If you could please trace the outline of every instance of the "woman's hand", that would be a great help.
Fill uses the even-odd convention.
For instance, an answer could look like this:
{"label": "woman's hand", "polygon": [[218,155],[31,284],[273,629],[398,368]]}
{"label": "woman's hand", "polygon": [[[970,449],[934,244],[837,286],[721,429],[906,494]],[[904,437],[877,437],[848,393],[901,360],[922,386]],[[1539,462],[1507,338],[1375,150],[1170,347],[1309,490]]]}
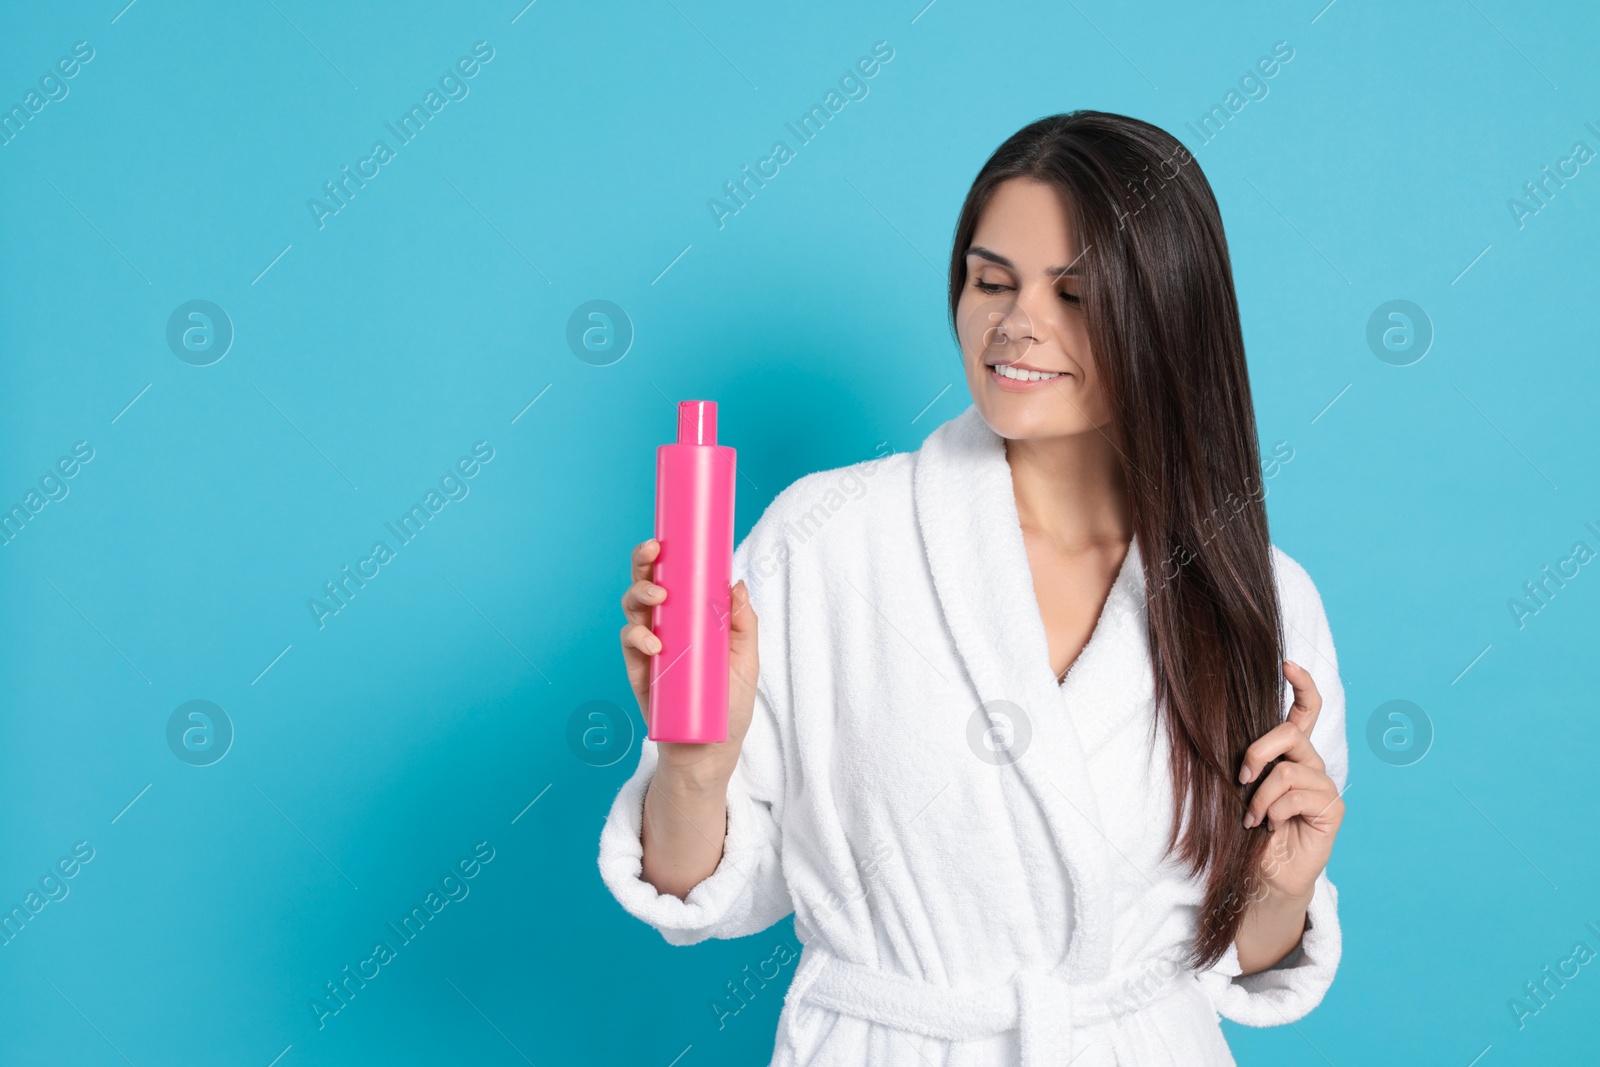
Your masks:
{"label": "woman's hand", "polygon": [[[717,743],[658,742],[658,763],[644,799],[641,843],[643,851],[641,877],[662,893],[684,898],[720,866],[727,827],[726,792],[753,714],[759,670],[757,620],[742,579],[730,592],[728,741]],[[621,643],[631,685],[648,730],[651,659],[661,651],[661,642],[651,631],[652,610],[671,592],[653,583],[660,543],[654,538],[637,545],[632,554],[632,583],[621,600],[627,620],[621,631]]]}
{"label": "woman's hand", "polygon": [[[719,743],[658,742],[659,767],[678,784],[699,786],[724,786],[734,770],[752,715],[759,673],[758,622],[743,579],[731,591],[729,631],[728,741]],[[632,553],[632,582],[622,598],[622,607],[627,619],[620,636],[628,676],[648,730],[649,722],[649,687],[652,657],[661,651],[661,643],[650,628],[653,606],[662,603],[671,592],[653,583],[654,569],[660,550],[660,542],[652,538],[636,546]]]}
{"label": "woman's hand", "polygon": [[1286,720],[1253,743],[1246,751],[1240,773],[1241,784],[1251,782],[1272,760],[1283,757],[1262,780],[1247,807],[1243,823],[1248,829],[1265,822],[1272,836],[1249,896],[1252,902],[1235,939],[1242,974],[1252,974],[1278,964],[1300,943],[1316,880],[1326,866],[1345,806],[1309,738],[1323,703],[1310,674],[1295,663],[1285,661],[1284,674],[1293,688],[1295,699]]}
{"label": "woman's hand", "polygon": [[1346,808],[1335,783],[1327,774],[1324,763],[1309,739],[1323,703],[1310,673],[1287,660],[1282,671],[1294,690],[1294,702],[1285,721],[1254,742],[1245,753],[1240,774],[1241,783],[1250,783],[1273,758],[1283,757],[1260,784],[1247,807],[1243,824],[1248,828],[1265,822],[1272,836],[1261,873],[1265,893],[1282,901],[1309,904],[1316,879],[1325,868]]}

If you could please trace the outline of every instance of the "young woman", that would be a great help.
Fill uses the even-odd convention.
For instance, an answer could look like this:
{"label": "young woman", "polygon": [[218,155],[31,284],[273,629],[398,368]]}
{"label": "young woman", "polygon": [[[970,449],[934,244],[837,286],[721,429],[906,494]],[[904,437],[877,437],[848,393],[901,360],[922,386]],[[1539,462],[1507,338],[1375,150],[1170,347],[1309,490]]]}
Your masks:
{"label": "young woman", "polygon": [[[1323,998],[1341,955],[1335,889],[1324,871],[1342,817],[1347,758],[1343,692],[1324,607],[1307,572],[1269,541],[1260,458],[1230,264],[1216,201],[1197,163],[1170,134],[1127,117],[1082,110],[1033,122],[1005,142],[979,172],[959,216],[950,266],[949,308],[973,402],[916,450],[803,477],[776,498],[734,554],[729,741],[718,745],[643,742],[638,768],[618,794],[601,837],[600,874],[622,905],[676,945],[755,934],[792,913],[803,947],[779,1020],[773,1065],[1231,1065],[1218,1016],[1261,1027],[1299,1020]],[[646,709],[651,607],[672,593],[651,583],[657,542],[635,548],[621,639],[632,687]]]}

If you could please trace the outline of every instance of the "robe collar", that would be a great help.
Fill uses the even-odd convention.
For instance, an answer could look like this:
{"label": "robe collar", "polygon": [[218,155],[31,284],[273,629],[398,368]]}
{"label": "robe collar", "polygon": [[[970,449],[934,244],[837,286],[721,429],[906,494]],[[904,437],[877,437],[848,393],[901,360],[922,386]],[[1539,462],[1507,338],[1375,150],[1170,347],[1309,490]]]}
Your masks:
{"label": "robe collar", "polygon": [[1060,685],[1054,675],[1019,520],[1004,440],[986,424],[974,404],[932,432],[918,451],[913,476],[915,512],[941,609],[978,704],[1005,700],[1022,708],[1032,733],[1016,761],[996,768],[999,773],[1016,773],[1041,807],[1073,884],[1073,932],[1061,973],[1069,982],[1091,981],[1106,974],[1110,961],[1114,865],[1120,862],[1104,834],[1099,798],[1087,773],[1087,761],[1107,738],[1150,698],[1153,686],[1145,640],[1144,577],[1138,540],[1134,538],[1089,640]]}

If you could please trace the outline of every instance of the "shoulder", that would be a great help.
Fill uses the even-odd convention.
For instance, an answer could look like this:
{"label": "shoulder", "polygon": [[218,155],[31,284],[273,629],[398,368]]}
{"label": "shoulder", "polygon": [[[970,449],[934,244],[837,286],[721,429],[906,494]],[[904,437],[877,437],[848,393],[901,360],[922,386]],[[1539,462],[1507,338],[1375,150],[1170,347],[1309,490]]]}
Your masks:
{"label": "shoulder", "polygon": [[749,575],[751,582],[774,577],[779,570],[787,570],[792,558],[800,554],[822,556],[831,544],[859,547],[866,532],[893,524],[885,521],[898,513],[909,516],[914,452],[889,453],[852,464],[805,474],[777,494],[736,550],[735,572]]}
{"label": "shoulder", "polygon": [[885,486],[902,476],[908,479],[914,453],[889,453],[851,464],[810,473],[794,481],[776,496],[763,515],[763,523],[772,518],[796,519],[822,509],[841,511],[847,502],[864,499],[874,487]]}
{"label": "shoulder", "polygon": [[1332,637],[1324,603],[1317,586],[1305,568],[1274,543],[1270,549],[1286,645],[1293,648],[1310,645],[1316,654],[1326,656],[1331,660],[1334,655]]}
{"label": "shoulder", "polygon": [[1281,606],[1287,615],[1294,608],[1297,614],[1303,613],[1307,607],[1321,608],[1320,592],[1304,567],[1275,543],[1271,547],[1272,564]]}
{"label": "shoulder", "polygon": [[[1339,666],[1339,659],[1321,596],[1306,569],[1274,544],[1271,552],[1276,575],[1283,626],[1284,655],[1309,671],[1322,701],[1321,710],[1311,735],[1313,745],[1326,763],[1328,773],[1343,792],[1348,772],[1348,744],[1345,734],[1346,708],[1345,689]],[[1285,679],[1285,713],[1293,699],[1292,688]]]}

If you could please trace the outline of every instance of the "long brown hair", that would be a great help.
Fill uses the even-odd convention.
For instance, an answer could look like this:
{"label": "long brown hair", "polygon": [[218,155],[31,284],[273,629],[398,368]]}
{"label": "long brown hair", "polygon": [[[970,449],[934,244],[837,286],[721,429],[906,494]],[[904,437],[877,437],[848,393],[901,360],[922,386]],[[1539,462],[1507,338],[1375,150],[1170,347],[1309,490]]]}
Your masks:
{"label": "long brown hair", "polygon": [[980,170],[962,207],[951,254],[948,293],[952,328],[967,279],[966,256],[981,212],[1000,183],[1019,176],[1057,188],[1079,239],[1086,331],[1115,416],[1111,426],[1132,501],[1133,526],[1141,547],[1147,594],[1147,640],[1154,672],[1156,704],[1170,743],[1175,814],[1166,849],[1177,847],[1192,876],[1206,872],[1206,892],[1190,963],[1199,970],[1218,961],[1234,939],[1258,883],[1257,872],[1269,839],[1262,825],[1247,831],[1242,824],[1246,801],[1266,772],[1245,788],[1236,781],[1246,747],[1282,720],[1282,637],[1260,476],[1258,442],[1231,266],[1218,205],[1198,164],[1179,141],[1154,125],[1120,115],[1081,110],[1034,121],[1006,140]]}

